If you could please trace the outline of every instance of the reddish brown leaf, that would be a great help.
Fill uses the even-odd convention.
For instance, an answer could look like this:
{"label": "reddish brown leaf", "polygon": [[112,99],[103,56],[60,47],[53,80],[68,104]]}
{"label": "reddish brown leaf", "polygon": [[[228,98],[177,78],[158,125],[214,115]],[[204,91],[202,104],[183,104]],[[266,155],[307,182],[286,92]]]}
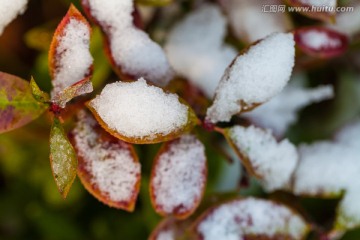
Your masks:
{"label": "reddish brown leaf", "polygon": [[281,239],[294,240],[304,239],[309,231],[309,226],[300,215],[284,205],[272,201],[253,198],[245,198],[243,199],[237,199],[220,205],[210,209],[203,214],[196,222],[193,227],[194,234],[196,235],[195,239],[207,240],[228,239],[270,240],[277,240]]}
{"label": "reddish brown leaf", "polygon": [[349,44],[349,40],[347,36],[343,34],[333,30],[323,27],[306,27],[302,28],[299,28],[294,31],[294,36],[297,46],[304,52],[312,56],[322,58],[329,58],[336,57],[344,53],[347,49]]}
{"label": "reddish brown leaf", "polygon": [[91,27],[87,21],[75,7],[71,5],[66,15],[58,26],[51,43],[49,54],[49,61],[50,73],[54,87],[52,94],[52,101],[63,107],[65,106],[66,102],[79,95],[91,92],[93,90],[90,80],[93,70],[93,60],[90,54],[90,41]]}
{"label": "reddish brown leaf", "polygon": [[156,212],[164,216],[173,216],[179,219],[184,219],[191,215],[198,206],[202,198],[206,183],[207,171],[205,151],[204,147],[201,142],[192,135],[185,135],[180,138],[167,143],[164,145],[158,154],[153,165],[150,183],[150,194],[153,206]]}
{"label": "reddish brown leaf", "polygon": [[91,115],[81,111],[78,115],[79,119],[75,128],[72,132],[72,140],[79,158],[78,175],[85,188],[95,197],[100,201],[109,206],[128,211],[133,211],[139,190],[141,174],[140,164],[137,156],[132,146],[113,137],[102,129]]}
{"label": "reddish brown leaf", "polygon": [[176,219],[169,217],[171,218],[166,218],[161,221],[152,232],[148,239],[149,240],[175,239],[186,239],[187,233],[187,228],[191,225],[191,221],[187,220],[183,221],[175,220]]}
{"label": "reddish brown leaf", "polygon": [[47,105],[39,102],[33,97],[32,91],[29,82],[15,76],[6,73],[0,72],[0,133],[6,132],[21,127],[26,124],[30,122],[40,116],[46,109]]}

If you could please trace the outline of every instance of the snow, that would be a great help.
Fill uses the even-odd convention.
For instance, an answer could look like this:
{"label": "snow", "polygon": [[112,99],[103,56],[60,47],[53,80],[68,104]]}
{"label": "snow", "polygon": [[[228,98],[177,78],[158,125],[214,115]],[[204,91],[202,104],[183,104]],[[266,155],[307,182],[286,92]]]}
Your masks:
{"label": "snow", "polygon": [[153,191],[156,208],[168,214],[174,213],[177,214],[184,214],[194,209],[199,202],[205,187],[206,177],[206,162],[205,149],[202,143],[192,135],[184,135],[180,138],[170,143],[167,150],[159,155],[152,172],[151,187]]}
{"label": "snow", "polygon": [[[66,88],[82,80],[88,76],[90,72],[90,68],[93,62],[93,59],[90,53],[89,46],[90,48],[90,30],[87,24],[73,17],[68,22],[63,30],[56,37],[59,45],[55,45],[54,66],[55,68],[52,82],[54,87],[52,91],[52,97],[53,99],[57,98],[57,95]],[[84,93],[92,92],[92,85],[90,85]]]}
{"label": "snow", "polygon": [[302,108],[312,103],[315,103],[332,98],[334,94],[333,87],[329,85],[323,86],[319,86],[315,88],[306,88],[299,84],[294,84],[290,82],[290,83],[280,94],[269,101],[250,112],[244,113],[242,116],[253,122],[258,126],[272,129],[276,136],[283,136],[290,125],[296,122],[297,118],[297,112]]}
{"label": "snow", "polygon": [[298,154],[295,146],[286,139],[278,143],[269,130],[265,130],[251,126],[247,128],[240,126],[235,126],[228,129],[228,133],[231,140],[235,145],[241,154],[249,160],[253,170],[260,179],[267,191],[272,191],[287,188],[291,177],[296,167],[298,160]]}
{"label": "snow", "polygon": [[307,230],[307,226],[302,218],[295,214],[285,206],[269,201],[252,198],[245,199],[240,199],[221,205],[205,216],[196,228],[197,232],[201,235],[203,240],[216,240],[220,239],[224,240],[245,239],[246,235],[264,235],[268,237],[274,237],[278,234],[282,234],[292,239],[302,239],[302,237]]}
{"label": "snow", "polygon": [[141,167],[139,162],[135,160],[128,145],[120,140],[115,141],[105,141],[95,129],[97,125],[96,121],[89,115],[83,111],[78,114],[79,119],[73,132],[75,145],[78,155],[83,162],[87,171],[91,176],[91,183],[97,186],[103,195],[107,196],[110,200],[115,202],[128,201],[132,200],[137,182],[140,175]]}
{"label": "snow", "polygon": [[329,10],[331,10],[331,8],[334,8],[337,6],[337,0],[298,0],[303,4],[318,7],[323,7],[327,6],[330,7]]}
{"label": "snow", "polygon": [[99,116],[108,126],[112,130],[128,138],[142,138],[153,139],[160,135],[167,135],[180,129],[188,124],[188,107],[180,103],[177,95],[165,93],[162,89],[157,87],[148,85],[145,80],[142,78],[134,82],[117,82],[106,85],[100,94],[90,102],[90,106],[95,109]]}
{"label": "snow", "polygon": [[358,119],[344,126],[335,136],[335,141],[339,142],[340,143],[348,145],[354,148],[360,149],[360,119]]}
{"label": "snow", "polygon": [[177,73],[190,81],[204,92],[208,98],[213,98],[217,86],[226,68],[237,55],[236,50],[230,46],[223,43],[227,28],[227,23],[219,8],[215,5],[211,4],[205,4],[200,7],[178,23],[170,32],[165,48],[168,57],[171,64]]}
{"label": "snow", "polygon": [[315,29],[307,31],[305,31],[300,34],[301,42],[306,46],[309,48],[315,49],[317,50],[329,48],[337,48],[342,46],[342,43],[340,39],[330,37],[326,32],[319,31]]}
{"label": "snow", "polygon": [[[286,32],[292,28],[291,20],[286,13],[277,12],[276,14],[267,13],[262,11],[262,8],[266,8],[273,5],[283,5],[282,1],[276,0],[267,0],[265,6],[262,1],[246,0],[229,0],[226,5],[226,11],[228,14],[230,24],[236,37],[248,43],[251,43],[261,39],[273,33],[278,32]],[[270,9],[264,9],[265,11]]]}
{"label": "snow", "polygon": [[119,1],[115,0],[109,0],[105,1],[99,0],[87,0],[92,16],[97,20],[109,38],[111,53],[117,66],[120,67],[123,72],[136,78],[142,77],[158,85],[163,86],[167,84],[173,77],[173,71],[170,66],[163,50],[158,44],[151,40],[147,34],[134,26],[132,14],[134,8],[133,4],[133,0],[123,0]]}
{"label": "snow", "polygon": [[293,33],[276,33],[271,35],[255,45],[249,48],[248,52],[236,58],[234,62],[226,71],[220,82],[216,92],[214,103],[207,111],[207,119],[214,123],[221,121],[229,121],[233,115],[246,110],[258,104],[263,103],[280,93],[289,80],[293,69],[295,56],[295,45]]}
{"label": "snow", "polygon": [[17,17],[17,15],[23,14],[26,9],[27,4],[28,0],[0,0],[0,37],[3,32],[6,26],[11,22]]}
{"label": "snow", "polygon": [[158,234],[154,240],[175,240],[175,234],[173,230],[171,229],[167,229],[169,230],[162,231]]}
{"label": "snow", "polygon": [[328,27],[332,28],[340,32],[347,34],[351,36],[354,35],[360,31],[360,3],[358,3],[353,5],[354,9],[353,11],[342,12],[337,14],[336,19],[336,23],[332,25],[329,24]]}

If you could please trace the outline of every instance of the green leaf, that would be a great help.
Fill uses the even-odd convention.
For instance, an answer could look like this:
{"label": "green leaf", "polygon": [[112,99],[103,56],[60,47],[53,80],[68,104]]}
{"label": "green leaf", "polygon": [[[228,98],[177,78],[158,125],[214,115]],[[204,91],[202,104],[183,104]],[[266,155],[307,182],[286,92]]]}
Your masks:
{"label": "green leaf", "polygon": [[30,83],[31,88],[33,97],[39,102],[44,103],[48,103],[50,101],[50,97],[48,93],[42,91],[36,83],[33,77],[32,76]]}
{"label": "green leaf", "polygon": [[68,139],[60,122],[59,118],[55,118],[51,129],[50,138],[50,162],[54,178],[57,185],[59,191],[63,198],[67,198],[66,197],[76,176],[78,162],[76,156],[74,149]]}
{"label": "green leaf", "polygon": [[44,104],[39,102],[33,97],[31,88],[29,82],[26,81],[18,77],[2,72],[0,72],[0,133],[6,132],[21,127],[37,118],[45,111],[47,106]]}

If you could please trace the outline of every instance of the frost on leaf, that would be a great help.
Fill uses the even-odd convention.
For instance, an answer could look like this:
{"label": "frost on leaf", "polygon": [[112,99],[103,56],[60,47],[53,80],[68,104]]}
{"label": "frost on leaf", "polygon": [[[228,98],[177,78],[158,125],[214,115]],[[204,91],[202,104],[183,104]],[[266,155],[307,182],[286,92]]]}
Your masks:
{"label": "frost on leaf", "polygon": [[186,220],[180,221],[175,219],[171,217],[162,220],[156,227],[152,232],[148,239],[149,240],[170,240],[183,239],[186,234],[186,231],[189,225],[190,225],[190,221]]}
{"label": "frost on leaf", "polygon": [[242,112],[247,111],[269,100],[279,93],[289,81],[294,64],[295,55],[294,38],[293,34],[277,33],[279,34],[273,34],[253,46],[251,46],[247,52],[237,57],[231,65],[226,70],[217,88],[213,105],[207,110],[207,120],[215,123],[221,121],[229,121],[233,115]]}
{"label": "frost on leaf", "polygon": [[88,106],[102,126],[111,134],[127,142],[136,143],[152,143],[161,142],[173,139],[192,129],[197,122],[197,118],[191,108],[186,105],[181,103],[177,95],[165,93],[162,89],[155,86],[148,85],[145,80],[142,78],[134,82],[118,82],[107,85],[97,97],[89,102]]}
{"label": "frost on leaf", "polygon": [[360,197],[360,184],[356,179],[358,178],[360,171],[359,157],[360,153],[360,143],[359,139],[360,129],[360,121],[358,121],[346,126],[337,133],[333,142],[328,141],[316,142],[310,145],[300,145],[299,150],[300,158],[298,167],[294,175],[294,180],[293,191],[295,194],[309,196],[328,198],[340,197],[344,195],[338,207],[334,228],[342,230],[355,228],[360,226],[360,213],[359,209]]}
{"label": "frost on leaf", "polygon": [[50,73],[52,78],[53,88],[51,95],[52,101],[64,108],[66,103],[76,96],[92,92],[93,88],[90,79],[92,72],[93,59],[90,53],[90,37],[91,29],[89,24],[77,9],[71,4],[69,11],[58,26],[54,35],[50,48],[49,57]]}
{"label": "frost on leaf", "polygon": [[100,127],[92,116],[83,111],[78,114],[78,120],[75,128],[72,132],[72,138],[78,157],[79,162],[78,171],[78,175],[85,188],[93,195],[103,203],[113,207],[129,211],[133,211],[139,190],[141,174],[141,167],[136,154],[133,148],[130,144],[126,143],[111,136]]}
{"label": "frost on leaf", "polygon": [[258,126],[271,129],[276,136],[283,136],[290,125],[296,122],[297,118],[297,112],[302,108],[312,103],[315,103],[332,98],[334,94],[333,87],[329,85],[321,86],[314,88],[306,88],[300,83],[296,82],[294,83],[290,82],[280,94],[269,101],[250,112],[242,114],[241,116],[247,118]]}
{"label": "frost on leaf", "polygon": [[317,19],[328,22],[334,22],[336,13],[335,9],[337,6],[337,0],[286,0],[289,4],[290,5],[294,7],[303,7],[311,9],[308,11],[299,11],[299,13],[314,19]]}
{"label": "frost on leaf", "polygon": [[152,202],[156,212],[164,216],[169,215],[181,219],[186,218],[194,212],[201,200],[205,188],[207,172],[205,149],[202,143],[193,135],[183,135],[182,137],[171,142],[165,144],[157,156],[153,166],[150,184],[150,193]]}
{"label": "frost on leaf", "polygon": [[173,72],[168,62],[163,50],[158,44],[151,40],[145,32],[137,28],[133,22],[134,0],[109,0],[105,1],[101,0],[82,0],[83,7],[88,13],[102,29],[106,35],[107,39],[106,43],[109,51],[110,58],[114,68],[118,74],[120,78],[131,80],[143,77],[157,85],[162,86],[166,85],[173,78]]}
{"label": "frost on leaf", "polygon": [[167,54],[170,62],[178,74],[186,78],[203,91],[208,98],[213,98],[217,86],[226,68],[236,56],[236,50],[230,46],[223,43],[227,28],[226,20],[219,8],[211,4],[206,4],[199,8],[177,24],[170,33],[165,48]]}
{"label": "frost on leaf", "polygon": [[17,15],[21,14],[25,11],[28,0],[0,0],[0,37],[3,32],[5,27],[12,21],[17,17]]}
{"label": "frost on leaf", "polygon": [[267,0],[266,5],[264,5],[262,1],[246,0],[228,0],[223,4],[229,18],[230,23],[233,31],[236,37],[242,40],[247,43],[251,43],[259,40],[273,33],[278,32],[286,32],[292,28],[292,24],[289,16],[285,13],[278,12],[275,14],[267,14],[262,11],[267,11],[270,9],[266,9],[260,10],[263,8],[267,8],[271,6],[283,4],[281,0]]}
{"label": "frost on leaf", "polygon": [[207,211],[198,221],[194,229],[198,238],[196,239],[211,240],[216,240],[220,239],[225,240],[237,239],[241,240],[250,239],[267,239],[271,240],[286,239],[300,240],[305,237],[309,229],[307,224],[301,216],[284,205],[270,201],[252,198],[247,198],[243,199],[238,199],[218,206]]}
{"label": "frost on leaf", "polygon": [[342,54],[347,50],[348,44],[348,37],[345,35],[339,32],[322,27],[307,27],[303,28],[299,28],[294,31],[295,40],[298,47],[303,51],[308,54],[316,57],[325,58],[329,58],[338,56]]}
{"label": "frost on leaf", "polygon": [[37,118],[46,110],[46,105],[39,102],[34,98],[29,82],[15,76],[2,72],[0,72],[0,133],[6,132],[23,126]]}
{"label": "frost on leaf", "polygon": [[249,172],[253,174],[260,179],[267,191],[272,191],[287,188],[291,177],[296,167],[298,160],[298,154],[295,146],[286,139],[278,143],[269,130],[264,130],[251,126],[247,128],[239,126],[235,126],[225,130],[225,135],[231,145],[244,163]]}
{"label": "frost on leaf", "polygon": [[51,129],[50,136],[50,163],[55,181],[59,191],[63,198],[66,198],[72,184],[76,177],[77,161],[76,155],[74,150],[66,135],[62,126],[59,119],[55,118]]}

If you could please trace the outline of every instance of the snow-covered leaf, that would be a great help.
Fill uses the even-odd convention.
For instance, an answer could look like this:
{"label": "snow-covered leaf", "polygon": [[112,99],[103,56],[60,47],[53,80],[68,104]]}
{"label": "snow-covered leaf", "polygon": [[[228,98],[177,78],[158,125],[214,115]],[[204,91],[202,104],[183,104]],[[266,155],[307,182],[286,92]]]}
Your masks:
{"label": "snow-covered leaf", "polygon": [[228,68],[222,78],[216,91],[214,103],[207,111],[207,120],[213,123],[221,121],[229,121],[234,114],[247,111],[269,100],[278,94],[282,90],[289,80],[293,69],[295,56],[295,44],[293,34],[276,33],[269,36],[255,45],[250,47],[247,52],[237,57],[234,61]]}
{"label": "snow-covered leaf", "polygon": [[336,10],[337,4],[337,0],[286,0],[290,6],[295,7],[302,7],[307,10],[298,11],[298,13],[302,14],[310,18],[321,20],[327,22],[334,22],[336,13],[335,8]]}
{"label": "snow-covered leaf", "polygon": [[126,143],[111,136],[100,127],[92,116],[83,111],[78,114],[78,120],[75,128],[72,132],[72,139],[76,151],[78,155],[79,164],[78,169],[78,175],[85,188],[94,196],[103,203],[113,207],[129,211],[133,211],[139,190],[140,186],[141,168],[138,158],[133,148],[130,144]]}
{"label": "snow-covered leaf", "polygon": [[30,84],[26,81],[18,77],[2,72],[0,72],[0,133],[6,132],[23,126],[37,118],[45,111],[47,106],[37,101],[33,96]]}
{"label": "snow-covered leaf", "polygon": [[224,130],[225,136],[230,144],[243,162],[248,171],[260,179],[266,189],[270,191],[287,188],[298,161],[298,154],[295,146],[286,139],[278,143],[269,130],[265,130],[251,126],[247,128],[240,126],[235,126]]}
{"label": "snow-covered leaf", "polygon": [[[93,88],[89,78],[92,74],[93,60],[89,50],[91,29],[89,23],[73,5],[71,5],[66,15],[58,26],[56,30],[50,46],[49,57],[50,72],[54,89],[51,92],[52,101],[63,107],[65,107],[66,102],[77,96],[87,93],[92,92]],[[76,87],[76,91],[68,90]]]}
{"label": "snow-covered leaf", "polygon": [[275,14],[270,14],[266,12],[270,6],[283,5],[282,0],[267,0],[265,5],[263,1],[245,0],[228,0],[223,4],[224,8],[227,13],[232,29],[236,37],[242,40],[247,43],[251,43],[259,40],[273,33],[278,32],[286,32],[292,28],[292,24],[290,18],[287,13],[283,12],[278,12]]}
{"label": "snow-covered leaf", "polygon": [[304,239],[309,230],[308,225],[300,215],[282,204],[266,200],[251,198],[237,199],[210,209],[199,219],[194,227],[197,239],[208,240],[216,240],[220,239],[224,240],[237,239],[241,240],[252,239],[258,239],[277,240],[282,239],[297,240]]}
{"label": "snow-covered leaf", "polygon": [[183,237],[185,237],[187,233],[186,231],[189,226],[192,223],[188,220],[177,220],[171,217],[170,217],[163,219],[156,227],[152,232],[148,239],[149,240],[170,240],[183,239],[187,239]]}
{"label": "snow-covered leaf", "polygon": [[360,197],[360,184],[357,180],[360,172],[360,164],[359,160],[360,152],[360,143],[359,139],[360,133],[360,121],[359,120],[346,126],[337,133],[334,141],[328,141],[316,142],[310,145],[301,145],[299,148],[300,159],[299,160],[299,165],[294,175],[293,191],[295,194],[315,197],[330,198],[339,197],[343,196],[337,210],[337,216],[334,225],[335,230],[346,230],[358,227],[360,226],[360,213],[359,209]]}
{"label": "snow-covered leaf", "polygon": [[[269,101],[250,112],[242,114],[241,116],[247,118],[258,126],[272,129],[275,136],[283,136],[290,125],[296,122],[297,118],[297,112],[302,108],[312,103],[315,103],[332,98],[334,94],[333,87],[329,85],[323,86],[319,86],[315,88],[306,88],[300,83],[296,82],[294,83],[290,82],[280,94]],[[296,78],[292,81],[298,80]]]}
{"label": "snow-covered leaf", "polygon": [[134,82],[119,82],[108,84],[96,98],[90,101],[87,105],[101,125],[110,133],[116,137],[127,142],[142,144],[161,142],[173,139],[179,136],[183,133],[191,130],[198,121],[192,109],[181,102],[177,95],[165,93],[162,89],[155,86],[148,85],[142,78]]}
{"label": "snow-covered leaf", "polygon": [[217,86],[226,68],[236,56],[237,52],[230,46],[223,43],[227,28],[226,20],[217,6],[212,4],[207,4],[201,6],[176,25],[171,31],[166,44],[165,49],[170,62],[178,74],[186,78],[199,88],[206,94],[208,98],[213,98]]}
{"label": "snow-covered leaf", "polygon": [[347,36],[337,31],[322,27],[303,27],[295,30],[294,33],[296,44],[302,51],[312,56],[323,58],[329,58],[336,57],[342,54],[347,50],[349,41]]}
{"label": "snow-covered leaf", "polygon": [[173,77],[173,71],[170,66],[164,52],[160,46],[149,38],[145,32],[137,28],[134,24],[133,14],[134,8],[134,0],[109,0],[105,1],[99,0],[81,0],[87,14],[92,17],[97,24],[101,27],[106,36],[106,41],[107,51],[114,69],[122,80],[134,80],[143,77],[157,85],[162,86],[166,85]]}
{"label": "snow-covered leaf", "polygon": [[3,32],[5,27],[12,21],[17,17],[17,15],[21,14],[25,11],[27,4],[28,0],[1,0],[0,3],[0,37]]}
{"label": "snow-covered leaf", "polygon": [[153,166],[150,184],[150,193],[153,206],[158,213],[165,216],[173,216],[179,219],[184,219],[191,215],[195,210],[201,201],[203,193],[205,189],[207,174],[207,169],[205,151],[203,144],[193,135],[184,135],[180,138],[166,143],[157,156]]}
{"label": "snow-covered leaf", "polygon": [[50,137],[50,163],[55,181],[59,191],[63,198],[66,198],[72,184],[76,177],[76,173],[77,165],[78,164],[75,152],[64,131],[62,124],[58,118],[54,118],[53,124],[51,128]]}

